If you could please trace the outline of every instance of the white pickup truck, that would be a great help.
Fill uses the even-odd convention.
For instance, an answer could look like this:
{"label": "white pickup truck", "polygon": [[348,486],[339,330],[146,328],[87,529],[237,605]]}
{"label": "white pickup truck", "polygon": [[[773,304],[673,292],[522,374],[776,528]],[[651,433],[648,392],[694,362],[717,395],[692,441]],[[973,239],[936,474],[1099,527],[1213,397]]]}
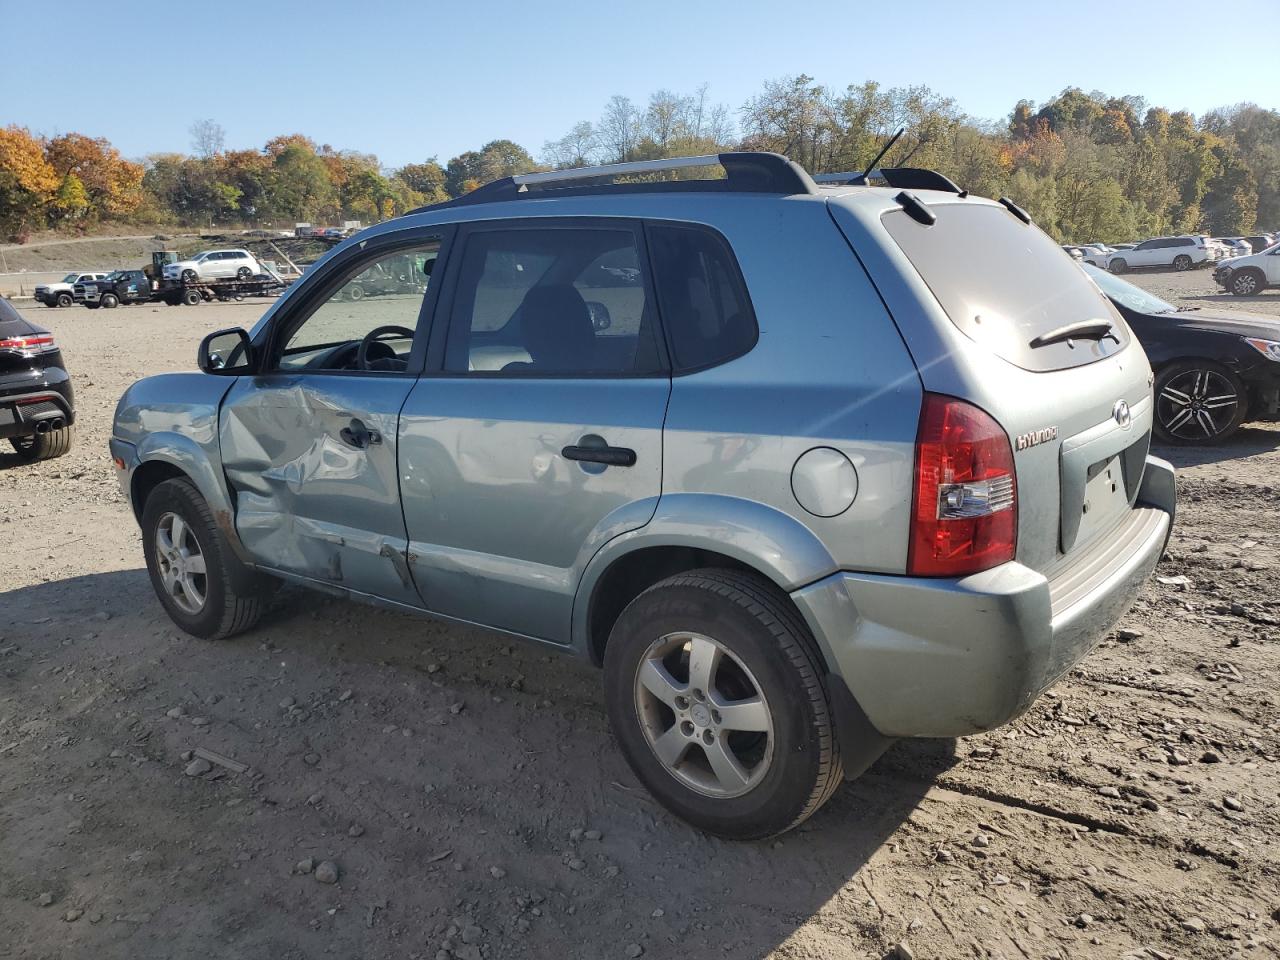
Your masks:
{"label": "white pickup truck", "polygon": [[74,284],[100,280],[106,277],[106,272],[87,273],[77,272],[68,273],[60,282],[43,285],[37,285],[34,292],[34,298],[48,307],[64,307],[71,306],[74,301]]}

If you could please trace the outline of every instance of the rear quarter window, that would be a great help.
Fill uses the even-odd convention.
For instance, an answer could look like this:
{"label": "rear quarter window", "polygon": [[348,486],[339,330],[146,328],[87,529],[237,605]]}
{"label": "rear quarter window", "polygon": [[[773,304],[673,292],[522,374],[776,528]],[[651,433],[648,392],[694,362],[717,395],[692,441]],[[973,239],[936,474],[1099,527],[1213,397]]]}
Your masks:
{"label": "rear quarter window", "polygon": [[758,327],[737,263],[727,243],[721,236],[706,228],[650,224],[647,230],[659,305],[676,371],[687,372],[720,364],[749,352],[758,339]]}
{"label": "rear quarter window", "polygon": [[[901,210],[887,212],[881,220],[957,329],[1007,361],[1027,370],[1042,372],[1080,366],[1116,354],[1129,343],[1128,328],[1108,300],[1085,275],[1080,265],[1039,228],[1021,222],[1001,206],[960,201],[928,204],[938,219],[931,225],[920,224]],[[1094,320],[1107,320],[1119,340],[1080,338],[1032,347],[1030,341],[1070,324]]]}

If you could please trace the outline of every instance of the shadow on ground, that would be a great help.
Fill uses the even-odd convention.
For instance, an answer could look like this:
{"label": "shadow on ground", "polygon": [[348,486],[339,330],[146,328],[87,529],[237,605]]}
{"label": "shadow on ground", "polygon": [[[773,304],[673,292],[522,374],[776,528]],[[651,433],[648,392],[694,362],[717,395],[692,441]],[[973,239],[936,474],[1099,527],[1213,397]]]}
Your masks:
{"label": "shadow on ground", "polygon": [[1176,467],[1198,466],[1252,457],[1272,452],[1280,448],[1280,431],[1256,427],[1244,426],[1225,441],[1211,445],[1174,445],[1155,443],[1152,448],[1153,454],[1168,460]]}
{"label": "shadow on ground", "polygon": [[[771,843],[727,843],[692,830],[652,802],[618,755],[607,728],[596,670],[548,651],[475,631],[285,590],[261,626],[241,638],[209,644],[181,634],[164,618],[143,569],[52,581],[0,594],[0,748],[11,742],[0,771],[0,941],[35,944],[58,957],[234,955],[241,958],[436,956],[452,924],[478,926],[485,956],[620,957],[635,942],[651,957],[694,954],[757,958],[787,944],[805,955],[825,955],[824,936],[850,941],[843,897],[865,903],[873,894],[857,872],[913,814],[933,776],[955,761],[950,742],[900,743],[866,779],[845,786],[803,827]],[[182,753],[199,746],[250,766],[185,777]],[[307,856],[336,862],[341,879],[330,887],[292,870]],[[892,945],[878,928],[856,932],[862,949],[885,951]],[[97,924],[61,920],[69,907],[103,917]],[[35,905],[44,891],[53,892],[56,910]],[[453,937],[457,957],[471,944]]]}

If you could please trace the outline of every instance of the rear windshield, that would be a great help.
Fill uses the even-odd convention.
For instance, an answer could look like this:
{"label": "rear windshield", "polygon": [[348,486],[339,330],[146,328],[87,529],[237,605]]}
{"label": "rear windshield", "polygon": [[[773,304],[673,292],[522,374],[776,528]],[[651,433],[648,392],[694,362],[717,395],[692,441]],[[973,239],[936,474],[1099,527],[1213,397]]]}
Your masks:
{"label": "rear windshield", "polygon": [[[918,223],[901,210],[884,214],[883,223],[954,323],[965,334],[1009,362],[1031,371],[1050,371],[1086,364],[1117,353],[1129,342],[1127,328],[1105,296],[1086,278],[1077,262],[1041,230],[1018,219],[1002,207],[976,203],[950,202],[929,204],[937,219],[931,226]],[[1032,341],[1070,325],[1090,321],[1110,323],[1118,341],[1093,334],[1032,346]]]}

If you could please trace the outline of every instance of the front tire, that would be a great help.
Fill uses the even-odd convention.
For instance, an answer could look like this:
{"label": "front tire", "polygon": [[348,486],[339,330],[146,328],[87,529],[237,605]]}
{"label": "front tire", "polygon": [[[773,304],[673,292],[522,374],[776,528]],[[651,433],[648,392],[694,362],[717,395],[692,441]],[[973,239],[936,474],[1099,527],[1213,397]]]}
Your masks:
{"label": "front tire", "polygon": [[1192,266],[1192,258],[1186,254],[1175,257],[1172,264],[1175,271],[1182,272],[1189,270]]}
{"label": "front tire", "polygon": [[64,455],[70,450],[74,436],[74,426],[68,425],[61,428],[24,437],[11,438],[10,443],[19,457],[30,462],[41,461],[56,458]]}
{"label": "front tire", "polygon": [[184,283],[194,283],[200,278],[195,270],[187,269],[181,273],[181,278]]}
{"label": "front tire", "polygon": [[56,299],[56,305],[61,308],[70,307],[74,301],[72,294],[63,292],[59,294]]}
{"label": "front tire", "polygon": [[248,568],[234,554],[215,522],[207,503],[189,479],[177,478],[160,483],[148,496],[143,508],[142,525],[144,555],[154,590],[173,622],[186,632],[204,639],[222,639],[248,630],[258,621],[277,582]]}
{"label": "front tire", "polygon": [[113,294],[103,294],[100,299],[100,307],[107,309],[111,309],[115,308],[120,304],[117,296]]}
{"label": "front tire", "polygon": [[605,682],[610,723],[626,760],[650,792],[673,813],[709,833],[738,840],[760,839],[783,832],[807,819],[827,801],[842,778],[841,759],[819,658],[807,627],[774,586],[758,576],[720,569],[703,569],[670,577],[645,591],[628,605],[614,626],[605,652]]}
{"label": "front tire", "polygon": [[1126,259],[1120,258],[1111,261],[1108,266],[1108,270],[1113,274],[1122,274],[1128,271],[1128,265]]}
{"label": "front tire", "polygon": [[1251,296],[1260,292],[1263,286],[1261,276],[1253,270],[1238,271],[1231,279],[1230,284],[1231,293],[1236,296]]}
{"label": "front tire", "polygon": [[1231,371],[1209,360],[1194,360],[1170,364],[1158,373],[1154,384],[1155,411],[1153,425],[1156,435],[1166,442],[1176,444],[1213,444],[1223,441],[1236,431],[1245,418],[1248,408],[1248,394],[1243,382]]}

